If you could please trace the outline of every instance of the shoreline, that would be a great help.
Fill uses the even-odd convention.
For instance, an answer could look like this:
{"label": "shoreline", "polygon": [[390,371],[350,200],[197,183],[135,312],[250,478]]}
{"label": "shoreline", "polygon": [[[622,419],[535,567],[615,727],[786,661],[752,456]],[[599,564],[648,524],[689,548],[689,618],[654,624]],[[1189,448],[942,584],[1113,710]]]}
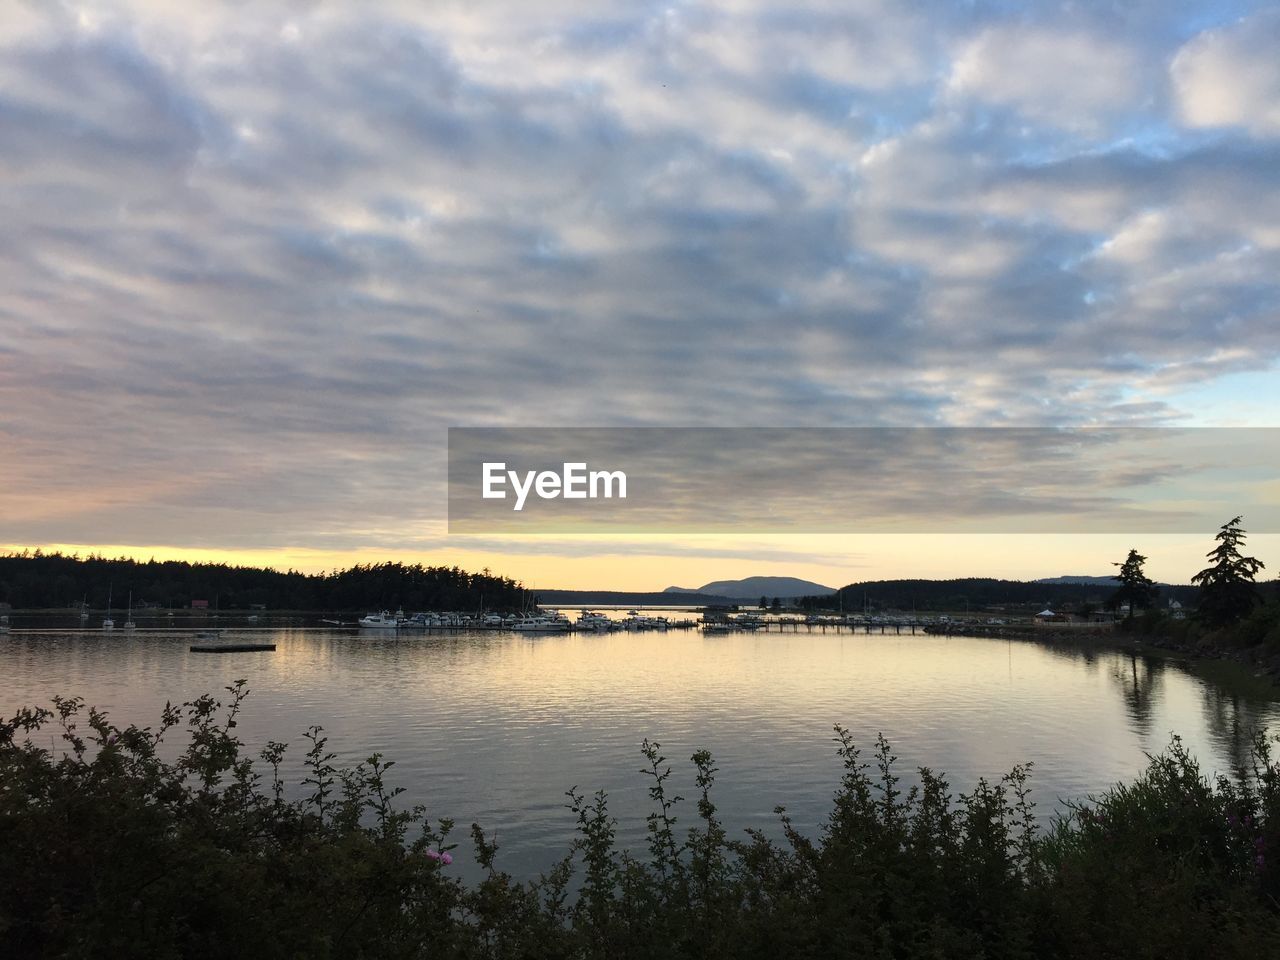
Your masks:
{"label": "shoreline", "polygon": [[1264,647],[1234,648],[1204,640],[1190,643],[1159,635],[1141,637],[1121,631],[1111,624],[1100,625],[1096,628],[1057,628],[1047,625],[971,625],[964,627],[941,625],[930,625],[924,629],[924,633],[936,635],[958,635],[1059,644],[1065,641],[1077,641],[1082,645],[1186,661],[1190,663],[1228,665],[1245,672],[1254,680],[1267,682],[1271,687],[1280,688],[1280,654],[1269,654]]}

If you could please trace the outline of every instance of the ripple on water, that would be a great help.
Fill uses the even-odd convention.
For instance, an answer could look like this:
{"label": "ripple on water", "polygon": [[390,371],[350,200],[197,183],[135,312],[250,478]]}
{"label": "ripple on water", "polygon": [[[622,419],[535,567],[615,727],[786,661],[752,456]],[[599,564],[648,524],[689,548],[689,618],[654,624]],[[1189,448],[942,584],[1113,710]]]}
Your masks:
{"label": "ripple on water", "polygon": [[110,711],[117,722],[155,723],[165,700],[182,701],[246,678],[252,691],[238,730],[255,752],[270,738],[291,741],[286,773],[297,779],[309,725],[321,724],[341,762],[356,763],[376,750],[397,762],[390,777],[432,813],[497,831],[504,867],[527,875],[549,867],[573,831],[564,791],[607,789],[623,843],[642,846],[649,803],[639,746],[645,736],[661,742],[680,794],[693,796],[691,753],[711,749],[720,770],[716,794],[725,822],[735,828],[773,824],[775,804],[785,804],[800,826],[812,829],[825,817],[841,772],[831,739],[833,723],[845,724],[870,756],[878,732],[890,738],[908,782],[919,765],[947,773],[956,792],[969,790],[978,777],[997,778],[1016,763],[1035,760],[1034,788],[1041,814],[1132,774],[1177,731],[1209,769],[1229,770],[1242,745],[1233,725],[1276,724],[1276,702],[1220,689],[1174,665],[1122,655],[971,638],[735,635],[707,639],[684,633],[529,638],[500,634],[368,638],[351,631],[276,630],[276,653],[206,656],[188,652],[190,634],[13,633],[0,640],[7,668],[0,678],[0,707],[47,702],[54,694],[77,695]]}

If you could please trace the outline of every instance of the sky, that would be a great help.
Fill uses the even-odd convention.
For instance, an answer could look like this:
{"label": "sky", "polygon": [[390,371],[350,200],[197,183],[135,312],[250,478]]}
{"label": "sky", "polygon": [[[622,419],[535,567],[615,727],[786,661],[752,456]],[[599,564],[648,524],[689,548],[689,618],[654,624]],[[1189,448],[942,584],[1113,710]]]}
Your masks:
{"label": "sky", "polygon": [[[34,546],[325,568],[384,558],[488,566],[537,586],[647,589],[755,574],[791,574],[833,584],[875,577],[1103,573],[1131,546],[1143,546],[1157,578],[1186,581],[1213,534],[992,536],[782,535],[542,538],[449,537],[444,521],[447,427],[1277,425],[1280,378],[1280,12],[1270,3],[753,2],[210,2],[0,2],[0,549]],[[1280,538],[1251,540],[1273,572],[1280,564]]]}

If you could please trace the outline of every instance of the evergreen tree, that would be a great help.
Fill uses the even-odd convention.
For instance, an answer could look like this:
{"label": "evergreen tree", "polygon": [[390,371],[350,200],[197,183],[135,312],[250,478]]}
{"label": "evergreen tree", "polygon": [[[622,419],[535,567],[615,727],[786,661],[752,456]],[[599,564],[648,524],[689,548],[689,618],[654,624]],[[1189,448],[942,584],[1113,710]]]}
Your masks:
{"label": "evergreen tree", "polygon": [[1157,591],[1154,582],[1145,575],[1144,568],[1146,557],[1138,553],[1136,549],[1131,549],[1124,563],[1113,563],[1121,569],[1114,578],[1121,583],[1112,598],[1112,603],[1117,606],[1127,603],[1129,607],[1129,617],[1133,617],[1139,607],[1148,607]]}
{"label": "evergreen tree", "polygon": [[1255,582],[1256,573],[1265,565],[1255,558],[1242,555],[1240,548],[1247,537],[1240,525],[1242,517],[1238,516],[1221,527],[1215,538],[1217,546],[1206,555],[1213,564],[1192,577],[1192,583],[1201,587],[1201,593],[1197,612],[1199,617],[1215,627],[1233,624],[1250,612],[1258,598]]}

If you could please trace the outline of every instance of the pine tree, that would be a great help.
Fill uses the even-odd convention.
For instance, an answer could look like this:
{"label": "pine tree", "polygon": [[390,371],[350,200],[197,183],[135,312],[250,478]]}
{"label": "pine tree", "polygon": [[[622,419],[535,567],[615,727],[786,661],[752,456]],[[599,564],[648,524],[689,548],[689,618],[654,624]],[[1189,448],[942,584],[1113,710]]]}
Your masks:
{"label": "pine tree", "polygon": [[1147,558],[1131,548],[1125,562],[1112,564],[1120,568],[1119,573],[1114,577],[1121,585],[1113,596],[1113,604],[1118,606],[1128,602],[1130,618],[1134,615],[1139,607],[1148,607],[1157,591],[1154,582],[1145,575],[1144,566]]}
{"label": "pine tree", "polygon": [[1242,517],[1238,516],[1221,527],[1215,538],[1217,546],[1206,555],[1213,564],[1192,577],[1192,583],[1201,586],[1198,616],[1213,626],[1231,625],[1247,615],[1258,600],[1255,582],[1256,573],[1265,565],[1255,558],[1243,556],[1239,550],[1247,537],[1240,525]]}

